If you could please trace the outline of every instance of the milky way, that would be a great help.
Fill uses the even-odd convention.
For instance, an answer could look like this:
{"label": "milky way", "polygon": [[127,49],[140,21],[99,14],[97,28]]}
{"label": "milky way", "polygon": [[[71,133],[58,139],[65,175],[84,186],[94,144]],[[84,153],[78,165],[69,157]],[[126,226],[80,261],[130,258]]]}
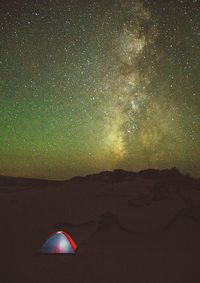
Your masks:
{"label": "milky way", "polygon": [[9,175],[59,179],[117,168],[137,171],[148,168],[167,168],[176,167],[180,170],[200,177],[200,15],[200,0],[183,1],[139,1],[122,0],[110,1],[63,1],[59,0],[17,1],[1,1],[0,8],[1,23],[0,32],[0,174]]}

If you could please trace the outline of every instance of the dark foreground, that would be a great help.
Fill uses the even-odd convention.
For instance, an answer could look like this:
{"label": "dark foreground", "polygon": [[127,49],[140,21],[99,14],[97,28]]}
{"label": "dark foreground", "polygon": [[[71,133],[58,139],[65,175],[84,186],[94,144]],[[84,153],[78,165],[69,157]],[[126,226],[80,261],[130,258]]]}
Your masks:
{"label": "dark foreground", "polygon": [[[200,283],[200,181],[181,175],[177,170],[167,170],[161,171],[149,170],[138,173],[132,173],[119,170],[112,172],[106,172],[85,177],[78,177],[66,182],[18,179],[0,177],[0,222],[1,226],[0,241],[1,245],[0,260],[0,282],[20,283],[45,282],[96,283],[100,282],[117,283]],[[69,233],[78,244],[78,250],[76,255],[39,255],[38,250],[48,236],[56,230],[63,230]]]}

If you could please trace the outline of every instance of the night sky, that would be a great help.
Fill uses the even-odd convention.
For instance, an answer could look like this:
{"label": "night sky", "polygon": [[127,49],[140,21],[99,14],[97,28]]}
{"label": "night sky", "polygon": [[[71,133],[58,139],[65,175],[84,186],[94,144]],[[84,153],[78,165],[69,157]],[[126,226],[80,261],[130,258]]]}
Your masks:
{"label": "night sky", "polygon": [[200,0],[149,1],[135,0],[68,1],[60,0],[47,0],[7,1],[1,0],[0,5],[0,167],[0,174],[18,176],[55,179],[66,179],[76,175],[83,175],[118,168],[136,171],[148,168],[169,168],[176,167],[182,172],[187,172],[194,176],[200,176]]}

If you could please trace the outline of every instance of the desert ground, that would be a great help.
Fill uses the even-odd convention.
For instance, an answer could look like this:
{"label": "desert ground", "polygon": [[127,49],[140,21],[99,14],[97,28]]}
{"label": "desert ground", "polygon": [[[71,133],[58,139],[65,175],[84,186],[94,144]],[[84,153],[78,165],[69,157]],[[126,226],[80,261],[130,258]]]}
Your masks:
{"label": "desert ground", "polygon": [[[200,180],[181,174],[177,169],[163,170],[148,169],[137,173],[120,170],[108,171],[83,177],[75,177],[67,181],[53,181],[28,179],[0,176],[0,221],[1,225],[0,282],[5,283],[32,283],[40,282],[57,283],[61,282],[80,283],[181,283],[200,283]],[[77,244],[78,248],[76,255],[42,255],[39,251],[41,246],[50,234],[59,230],[63,230],[70,234]]]}

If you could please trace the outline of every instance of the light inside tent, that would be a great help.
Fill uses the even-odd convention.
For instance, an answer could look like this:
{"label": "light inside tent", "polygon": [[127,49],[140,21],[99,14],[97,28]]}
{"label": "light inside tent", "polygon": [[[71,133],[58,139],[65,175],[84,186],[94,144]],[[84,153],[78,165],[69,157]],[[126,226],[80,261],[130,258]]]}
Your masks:
{"label": "light inside tent", "polygon": [[40,252],[46,254],[74,254],[77,249],[77,246],[73,239],[65,232],[63,231],[58,231],[50,236],[41,247]]}

